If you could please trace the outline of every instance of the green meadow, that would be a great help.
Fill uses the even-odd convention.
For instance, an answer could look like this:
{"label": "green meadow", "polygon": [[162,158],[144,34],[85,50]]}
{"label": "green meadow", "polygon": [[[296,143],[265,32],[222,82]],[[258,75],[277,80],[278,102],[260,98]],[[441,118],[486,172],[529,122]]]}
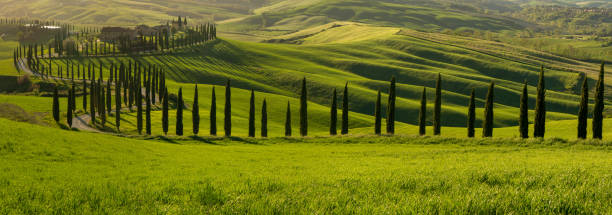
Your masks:
{"label": "green meadow", "polygon": [[0,133],[4,138],[0,142],[0,204],[2,213],[84,213],[141,214],[160,213],[181,214],[204,213],[357,213],[361,214],[384,213],[585,213],[605,214],[610,212],[612,168],[609,143],[555,140],[475,139],[400,137],[366,137],[242,139],[201,141],[187,138],[178,142],[161,138],[141,140],[104,135],[60,130],[0,119]]}

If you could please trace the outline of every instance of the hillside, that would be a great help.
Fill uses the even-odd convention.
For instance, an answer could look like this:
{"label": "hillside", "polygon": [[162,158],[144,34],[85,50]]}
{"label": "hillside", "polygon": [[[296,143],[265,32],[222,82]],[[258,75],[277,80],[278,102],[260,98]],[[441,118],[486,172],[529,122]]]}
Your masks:
{"label": "hillside", "polygon": [[[171,54],[136,57],[132,59],[145,63],[163,65],[169,73],[167,77],[178,82],[223,85],[227,79],[231,79],[235,87],[292,97],[296,97],[299,91],[299,82],[303,76],[308,79],[309,101],[328,106],[333,88],[341,89],[348,80],[350,88],[351,111],[372,116],[377,89],[386,93],[391,76],[398,77],[400,98],[398,120],[415,125],[418,112],[418,101],[423,86],[428,88],[428,99],[432,102],[436,75],[442,73],[444,95],[443,100],[444,126],[464,126],[468,95],[472,88],[476,89],[479,107],[481,107],[488,83],[494,80],[497,84],[495,101],[499,106],[496,111],[496,127],[516,125],[520,92],[525,79],[530,86],[530,105],[535,104],[535,87],[540,66],[544,64],[548,91],[547,100],[550,119],[572,119],[578,108],[578,84],[582,79],[578,72],[586,72],[592,86],[599,65],[574,60],[519,47],[490,41],[432,33],[424,33],[413,31],[351,24],[310,33],[284,39],[299,41],[303,45],[254,43],[221,39],[202,46],[180,50]],[[101,60],[108,66],[111,61],[127,61],[125,57],[104,57],[92,59],[80,59],[74,60],[87,64],[92,60],[95,65]],[[367,37],[376,31],[376,37]],[[62,61],[53,62],[62,65],[66,63]],[[342,32],[352,37],[343,36]]]}

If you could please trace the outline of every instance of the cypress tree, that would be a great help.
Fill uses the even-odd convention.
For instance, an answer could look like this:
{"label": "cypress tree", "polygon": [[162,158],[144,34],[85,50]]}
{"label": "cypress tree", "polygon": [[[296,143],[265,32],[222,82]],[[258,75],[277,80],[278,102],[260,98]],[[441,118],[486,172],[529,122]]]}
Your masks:
{"label": "cypress tree", "polygon": [[262,106],[262,111],[261,116],[262,114],[261,121],[261,137],[265,137],[264,138],[268,136],[267,123],[267,103],[265,98],[264,98]]}
{"label": "cypress tree", "polygon": [[151,101],[150,94],[148,94],[144,97],[146,97],[146,112],[145,110],[146,116],[146,124],[145,122],[146,128],[146,133],[147,135],[151,135],[152,134],[151,123]]}
{"label": "cypress tree", "polygon": [[427,103],[426,98],[426,88],[424,87],[422,92],[421,103],[419,114],[419,135],[423,136],[424,135],[426,134],[426,117],[427,111],[426,107]]}
{"label": "cypress tree", "polygon": [[106,99],[105,95],[105,91],[101,81],[101,78],[99,82],[98,81],[98,86],[97,88],[99,92],[98,93],[99,97],[98,98],[99,102],[98,105],[98,109],[100,114],[101,120],[101,124],[103,128],[106,122],[105,99]]}
{"label": "cypress tree", "polygon": [[375,133],[376,135],[380,135],[381,133],[381,120],[382,122],[381,115],[381,92],[382,91],[378,90],[377,99],[375,105]]}
{"label": "cypress tree", "polygon": [[332,97],[332,102],[330,110],[330,135],[337,135],[337,93],[336,89],[334,89]]}
{"label": "cypress tree", "polygon": [[109,116],[109,118],[112,111],[112,100],[111,85],[110,78],[108,82],[107,81],[106,98],[106,105],[107,113]]}
{"label": "cypress tree", "polygon": [[525,81],[522,94],[520,100],[521,98],[520,105],[520,113],[519,126],[520,134],[521,138],[527,138],[529,137],[528,130],[529,126],[528,115],[528,95],[527,82]]}
{"label": "cypress tree", "polygon": [[53,116],[55,121],[58,122],[59,122],[60,119],[59,100],[57,87],[55,87],[53,97]]}
{"label": "cypress tree", "polygon": [[179,88],[178,98],[177,105],[176,124],[176,133],[178,136],[182,136],[183,134],[183,107],[184,105],[182,95],[182,88]]}
{"label": "cypress tree", "polygon": [[71,99],[71,108],[72,112],[75,112],[76,110],[76,91],[74,81],[72,84],[72,91],[70,99]]}
{"label": "cypress tree", "polygon": [[163,99],[162,104],[162,126],[164,134],[165,135],[167,135],[168,131],[168,96],[167,89],[164,87]]}
{"label": "cypress tree", "polygon": [[396,78],[393,76],[390,82],[389,94],[388,99],[387,113],[386,124],[386,128],[387,134],[394,134],[395,129],[394,124],[395,126],[395,111],[396,91]]}
{"label": "cypress tree", "polygon": [[95,81],[92,81],[91,83],[90,96],[90,102],[89,107],[90,105],[90,112],[91,122],[94,126],[95,125],[96,117],[96,105],[95,107],[96,98],[95,94],[96,90],[96,86]]}
{"label": "cypress tree", "polygon": [[251,90],[251,94],[249,108],[249,116],[248,133],[249,137],[255,137],[255,97],[254,90]]}
{"label": "cypress tree", "polygon": [[290,103],[288,100],[286,112],[285,129],[285,136],[288,137],[292,136],[292,131],[291,118],[291,114]]}
{"label": "cypress tree", "polygon": [[436,84],[435,100],[434,113],[434,120],[433,124],[434,130],[434,135],[440,135],[441,125],[441,79],[441,75],[439,72],[438,77]]}
{"label": "cypress tree", "polygon": [[588,109],[588,105],[589,99],[588,90],[589,90],[586,75],[583,74],[584,78],[582,85],[582,96],[580,104],[580,108],[578,113],[578,117],[577,136],[580,139],[585,139],[587,135],[587,129]]}
{"label": "cypress tree", "polygon": [[217,119],[216,110],[216,97],[215,88],[213,85],[212,92],[211,100],[210,119],[210,135],[212,136],[216,136],[217,134],[217,128],[216,117]]}
{"label": "cypress tree", "polygon": [[494,98],[494,82],[491,82],[491,83],[488,90],[486,98],[484,114],[483,131],[483,137],[492,137],[493,133],[493,122],[494,118],[493,114]]}
{"label": "cypress tree", "polygon": [[87,81],[85,80],[83,80],[83,111],[86,112],[87,110]]}
{"label": "cypress tree", "polygon": [[195,87],[193,106],[192,104],[192,120],[193,130],[193,134],[197,136],[199,132],[200,119],[199,110],[199,100],[197,83]]}
{"label": "cypress tree", "polygon": [[117,132],[120,132],[120,126],[121,102],[121,81],[117,81],[115,84],[115,122],[117,130]]}
{"label": "cypress tree", "polygon": [[[137,107],[137,125],[138,133],[141,134],[143,129],[143,118],[142,99],[142,94],[139,89],[139,93],[135,93],[134,100],[135,98],[135,104]],[[136,87],[137,90],[140,87]],[[139,83],[138,85],[140,85]]]}
{"label": "cypress tree", "polygon": [[344,89],[343,96],[342,116],[342,123],[341,134],[344,135],[348,134],[349,130],[349,114],[348,93],[348,82],[347,82]]}
{"label": "cypress tree", "polygon": [[67,123],[70,129],[71,127],[72,129],[72,117],[73,109],[72,111],[73,106],[73,102],[72,98],[73,92],[71,89],[69,92],[69,96],[67,108]]}
{"label": "cypress tree", "polygon": [[300,135],[304,137],[308,135],[308,124],[307,103],[307,94],[306,83],[306,79],[305,77],[302,81],[302,86],[300,100]]}
{"label": "cypress tree", "polygon": [[593,113],[592,129],[593,131],[593,139],[602,139],[603,122],[604,100],[604,68],[605,64],[603,62],[600,69],[599,78],[596,87],[595,99],[595,103]]}
{"label": "cypress tree", "polygon": [[475,89],[473,88],[471,92],[470,99],[468,107],[468,122],[467,120],[468,137],[473,138],[475,135]]}
{"label": "cypress tree", "polygon": [[231,122],[231,91],[230,80],[227,80],[225,91],[225,107],[224,114],[225,112],[224,124],[224,128],[226,138],[231,136],[232,125]]}
{"label": "cypress tree", "polygon": [[545,129],[546,110],[545,97],[546,92],[544,78],[544,68],[542,65],[539,77],[539,81],[537,89],[537,96],[535,109],[534,132],[534,137],[544,137]]}

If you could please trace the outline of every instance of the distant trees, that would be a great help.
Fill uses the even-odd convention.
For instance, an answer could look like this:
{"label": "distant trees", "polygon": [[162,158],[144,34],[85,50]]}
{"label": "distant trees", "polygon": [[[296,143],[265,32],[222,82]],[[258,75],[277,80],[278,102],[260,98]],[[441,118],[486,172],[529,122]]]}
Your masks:
{"label": "distant trees", "polygon": [[534,130],[534,137],[544,137],[545,130],[546,112],[545,96],[546,94],[544,74],[544,67],[542,66],[541,68],[537,90],[537,96],[535,109]]}
{"label": "distant trees", "polygon": [[602,139],[603,122],[604,100],[604,68],[605,64],[602,62],[600,70],[599,77],[596,87],[595,98],[595,103],[593,113],[592,129],[593,131],[593,139]]}
{"label": "distant trees", "polygon": [[442,82],[440,73],[438,73],[438,78],[436,83],[435,102],[434,106],[433,127],[433,131],[434,135],[440,135],[441,127],[441,82]]}
{"label": "distant trees", "polygon": [[427,112],[426,105],[427,104],[426,97],[426,89],[424,86],[422,93],[420,106],[419,115],[419,135],[421,135],[421,136],[426,134],[426,116]]}
{"label": "distant trees", "polygon": [[529,136],[528,132],[529,128],[528,113],[528,93],[527,82],[525,81],[523,88],[522,94],[520,100],[520,108],[519,125],[519,129],[520,137],[523,138],[528,138]]}
{"label": "distant trees", "polygon": [[307,93],[306,82],[306,78],[304,77],[302,81],[301,95],[300,98],[300,135],[304,137],[308,135],[308,121],[307,100]]}
{"label": "distant trees", "polygon": [[483,137],[492,137],[493,133],[493,121],[494,115],[493,117],[494,95],[494,82],[491,82],[487,93],[484,112],[483,131]]}
{"label": "distant trees", "polygon": [[348,82],[347,82],[344,89],[343,96],[342,116],[342,121],[341,134],[344,135],[348,134],[349,130],[349,109],[348,86]]}
{"label": "distant trees", "polygon": [[333,91],[331,103],[330,114],[330,135],[335,136],[333,135],[337,135],[337,91],[335,88]]}
{"label": "distant trees", "polygon": [[387,134],[394,134],[395,130],[395,113],[396,93],[396,79],[394,75],[391,79],[390,83],[388,99],[387,113],[386,124],[386,130]]}
{"label": "distant trees", "polygon": [[577,137],[577,138],[582,139],[586,139],[587,135],[587,128],[588,112],[589,94],[588,89],[589,91],[586,75],[584,75],[584,77],[581,89],[581,100],[578,113]]}

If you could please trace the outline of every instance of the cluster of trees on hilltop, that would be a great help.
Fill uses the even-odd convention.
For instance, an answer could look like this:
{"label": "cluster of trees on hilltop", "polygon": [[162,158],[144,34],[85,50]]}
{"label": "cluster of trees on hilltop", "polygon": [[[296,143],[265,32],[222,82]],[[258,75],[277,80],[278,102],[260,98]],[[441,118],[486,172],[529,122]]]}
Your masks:
{"label": "cluster of trees on hilltop", "polygon": [[[143,120],[143,85],[145,89],[146,121],[146,134],[151,135],[151,123],[150,119],[151,103],[156,99],[154,91],[161,95],[162,113],[162,130],[167,136],[169,121],[169,99],[163,73],[151,68],[143,70],[139,67],[133,70],[121,65],[118,74],[115,78],[116,114],[116,125],[119,132],[121,105],[121,97],[130,110],[133,104],[137,110],[137,131],[142,134]],[[542,66],[537,87],[534,122],[532,136],[538,138],[544,138],[546,129],[546,89],[544,79],[544,70]],[[602,140],[604,99],[604,67],[602,63],[596,90],[592,124],[592,138]],[[111,84],[113,71],[107,85],[107,94],[104,94],[102,79],[98,79],[98,82],[92,81],[91,94],[92,101],[90,111],[92,118],[96,116],[96,111],[101,112],[102,126],[105,122],[104,105],[104,95],[107,95],[107,110],[110,115]],[[495,83],[491,81],[485,100],[482,129],[482,137],[493,137],[494,123],[494,117]],[[577,137],[584,140],[587,136],[587,128],[589,89],[585,78],[582,87],[582,98],[578,118]],[[394,76],[390,82],[387,105],[386,132],[389,136],[395,134],[396,98],[396,80]],[[442,83],[442,75],[438,74],[435,91],[433,118],[433,135],[441,135]],[[305,77],[301,82],[299,125],[300,136],[308,136],[308,110],[307,99],[308,91]],[[519,126],[519,137],[524,138],[529,138],[528,101],[527,83],[525,83],[521,97],[520,111],[518,116]],[[231,87],[229,79],[225,87],[225,103],[224,128],[225,136],[232,136]],[[349,135],[349,83],[344,86],[342,99],[341,135]],[[468,101],[467,128],[467,137],[474,137],[475,131],[476,106],[475,101],[476,96],[474,88]],[[176,135],[180,136],[184,135],[183,118],[184,105],[182,91],[180,87],[176,101]],[[248,137],[256,137],[255,123],[256,115],[255,92],[251,89],[248,118]],[[337,135],[338,115],[337,93],[334,88],[332,96],[330,115],[330,135]],[[212,88],[210,118],[210,135],[217,136],[217,105],[215,87]],[[421,103],[419,115],[419,135],[426,135],[427,103],[425,87],[421,97]],[[198,86],[196,85],[192,110],[193,134],[198,135],[200,131],[199,127],[200,123]],[[374,134],[382,135],[382,111],[381,92],[379,91],[375,106],[374,120]],[[268,137],[267,118],[267,101],[264,99],[261,105],[261,137]],[[285,136],[292,136],[291,104],[287,103],[285,126]],[[59,122],[57,91],[54,95],[54,115]],[[124,84],[130,93],[123,91],[123,97],[120,89]],[[74,94],[71,90],[69,102],[74,103]]]}

